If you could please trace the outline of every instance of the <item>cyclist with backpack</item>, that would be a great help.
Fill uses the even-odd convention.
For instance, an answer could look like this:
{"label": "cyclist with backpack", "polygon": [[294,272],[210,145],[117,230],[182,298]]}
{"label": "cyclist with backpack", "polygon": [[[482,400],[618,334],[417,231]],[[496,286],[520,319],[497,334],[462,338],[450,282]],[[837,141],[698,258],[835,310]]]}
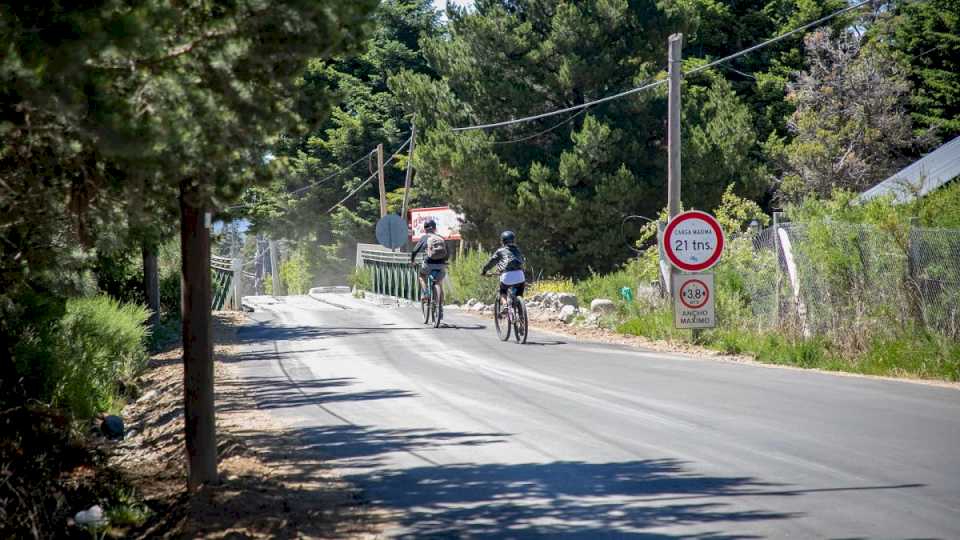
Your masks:
{"label": "cyclist with backpack", "polygon": [[426,257],[419,270],[418,277],[424,297],[426,297],[427,277],[432,270],[440,270],[436,282],[441,282],[444,277],[449,255],[445,241],[442,236],[436,234],[436,222],[432,219],[428,219],[424,224],[424,234],[414,248],[411,254],[411,264],[415,264],[416,257],[421,251],[425,251]]}
{"label": "cyclist with backpack", "polygon": [[501,241],[502,247],[495,252],[484,266],[481,272],[481,276],[486,276],[487,271],[496,266],[500,274],[500,286],[501,306],[507,306],[507,296],[510,288],[515,288],[517,296],[522,297],[525,289],[524,258],[520,250],[515,244],[515,233],[508,230],[501,233]]}

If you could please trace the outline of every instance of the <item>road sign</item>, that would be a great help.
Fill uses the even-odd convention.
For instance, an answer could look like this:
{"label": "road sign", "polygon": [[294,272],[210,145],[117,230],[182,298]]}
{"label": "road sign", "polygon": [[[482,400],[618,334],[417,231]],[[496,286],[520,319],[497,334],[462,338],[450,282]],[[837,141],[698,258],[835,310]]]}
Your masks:
{"label": "road sign", "polygon": [[398,248],[402,246],[406,243],[408,238],[406,221],[398,215],[394,214],[387,214],[378,220],[375,231],[378,242],[383,246],[390,249]]}
{"label": "road sign", "polygon": [[674,304],[675,322],[676,328],[712,328],[716,326],[714,277],[714,273],[699,273],[695,274],[678,274],[674,276],[673,290],[677,291]]}
{"label": "road sign", "polygon": [[687,211],[677,215],[668,223],[663,236],[663,250],[671,264],[682,271],[697,272],[705,270],[713,266],[719,260],[723,250],[725,239],[721,228],[717,220],[712,215],[699,211]]}
{"label": "road sign", "polygon": [[415,208],[408,211],[412,233],[412,241],[418,241],[424,234],[423,223],[432,218],[437,225],[436,233],[441,236],[446,240],[461,240],[460,227],[463,221],[463,216],[448,207],[436,207],[432,208]]}

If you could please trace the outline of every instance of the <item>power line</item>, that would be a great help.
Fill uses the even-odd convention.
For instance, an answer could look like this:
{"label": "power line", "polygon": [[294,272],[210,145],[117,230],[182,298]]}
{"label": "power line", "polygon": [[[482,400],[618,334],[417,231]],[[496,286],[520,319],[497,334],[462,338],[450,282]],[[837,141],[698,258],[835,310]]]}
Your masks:
{"label": "power line", "polygon": [[340,169],[320,180],[297,189],[289,192],[290,195],[294,195],[302,192],[324,183],[329,180],[341,174],[342,173],[351,169],[373,154],[374,150],[371,150],[370,152],[349,165]]}
{"label": "power line", "polygon": [[[378,176],[378,172],[375,172],[350,192],[342,199],[326,211],[325,214],[329,214],[335,209],[354,195],[361,189]],[[411,141],[412,136],[406,140],[400,147],[396,149],[393,153],[384,163],[384,168],[395,159]]]}
{"label": "power line", "polygon": [[584,108],[562,121],[548,128],[534,134],[514,139],[509,140],[491,141],[490,144],[511,144],[537,138],[562,126],[570,122],[589,109]]}
{"label": "power line", "polygon": [[[659,86],[667,83],[668,79],[661,79],[619,93],[582,104],[541,114],[500,122],[455,128],[451,130],[456,132],[500,127],[514,124],[527,122],[582,109],[598,104],[617,99]],[[872,2],[874,0],[864,0],[852,5],[753,46],[695,68],[682,74],[689,75],[702,71],[778,42],[786,38],[841,15],[857,9]]]}
{"label": "power line", "polygon": [[864,0],[845,8],[837,11],[766,41],[735,53],[698,67],[684,73],[684,75],[690,75],[728,61],[773,44],[799,32],[803,31],[827,21],[838,16],[859,8],[872,2],[874,0]]}

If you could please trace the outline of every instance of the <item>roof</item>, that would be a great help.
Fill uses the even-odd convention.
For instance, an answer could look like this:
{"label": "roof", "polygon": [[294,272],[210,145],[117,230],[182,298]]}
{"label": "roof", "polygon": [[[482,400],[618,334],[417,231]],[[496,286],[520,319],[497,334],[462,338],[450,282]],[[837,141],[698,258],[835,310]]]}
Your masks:
{"label": "roof", "polygon": [[883,181],[858,196],[855,202],[864,202],[877,197],[887,195],[892,195],[895,203],[905,203],[917,197],[922,197],[935,190],[960,175],[960,137],[957,137]]}

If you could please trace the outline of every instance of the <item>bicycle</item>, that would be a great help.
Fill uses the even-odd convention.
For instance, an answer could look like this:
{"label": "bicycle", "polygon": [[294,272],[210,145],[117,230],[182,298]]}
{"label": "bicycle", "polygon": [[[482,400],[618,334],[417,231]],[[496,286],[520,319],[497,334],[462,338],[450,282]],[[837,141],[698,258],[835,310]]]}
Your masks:
{"label": "bicycle", "polygon": [[517,295],[517,286],[513,285],[508,288],[508,305],[506,310],[502,310],[501,297],[498,290],[494,306],[494,321],[498,336],[501,341],[508,341],[512,331],[517,343],[526,344],[528,336],[528,322],[527,310],[523,298]]}
{"label": "bicycle", "polygon": [[428,272],[427,279],[427,287],[424,294],[421,295],[421,307],[424,318],[424,324],[433,324],[434,328],[439,328],[443,315],[443,297],[442,280],[441,275],[443,271],[439,269],[432,269]]}

